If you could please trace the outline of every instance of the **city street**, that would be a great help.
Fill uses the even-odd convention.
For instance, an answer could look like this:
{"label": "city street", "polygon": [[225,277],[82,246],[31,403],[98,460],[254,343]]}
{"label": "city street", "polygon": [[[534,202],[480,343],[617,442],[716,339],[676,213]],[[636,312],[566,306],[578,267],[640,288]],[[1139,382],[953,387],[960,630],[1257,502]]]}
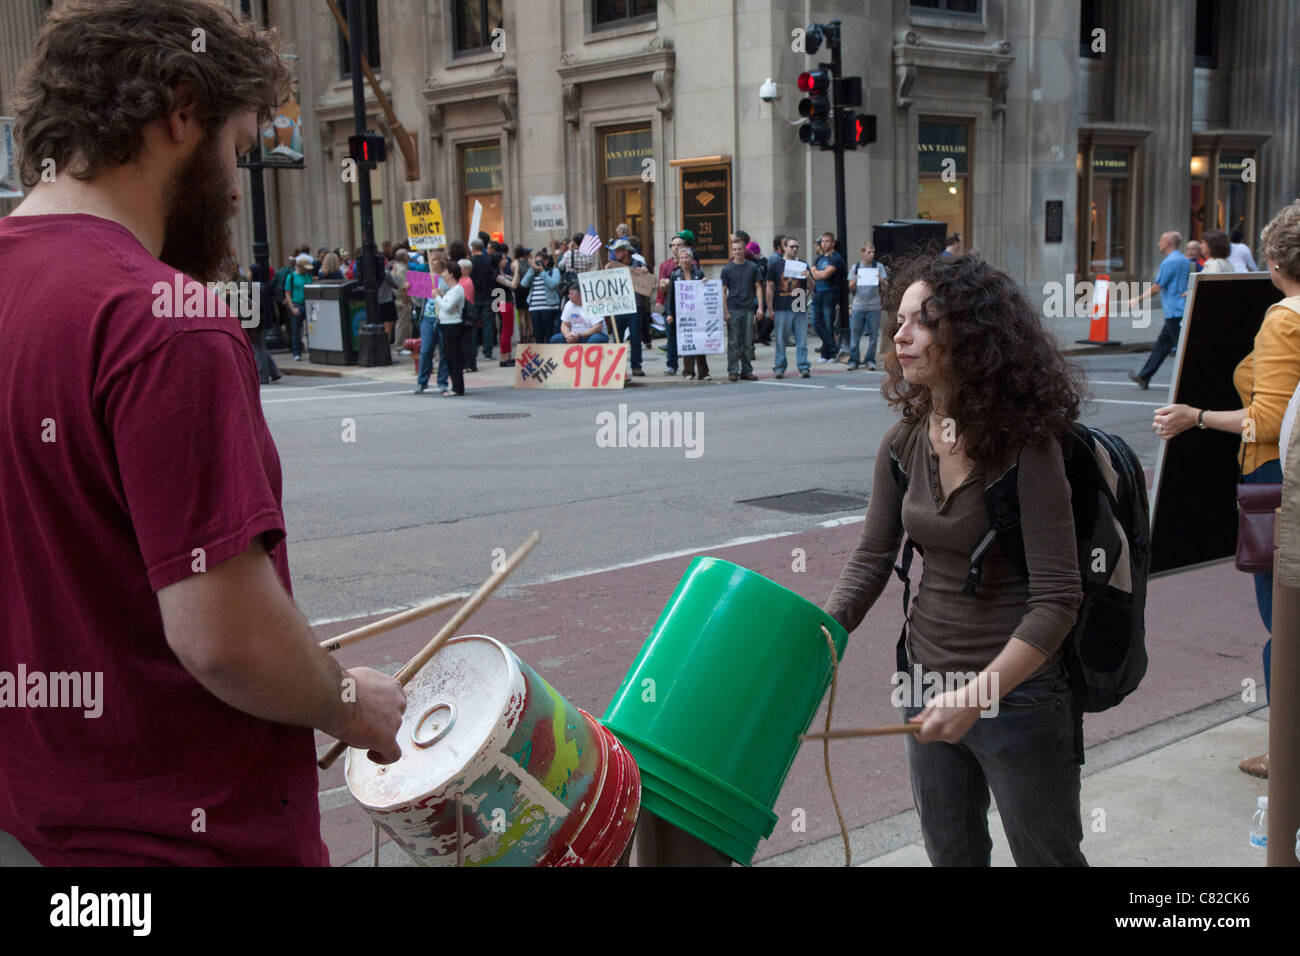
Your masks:
{"label": "city street", "polygon": [[[878,439],[894,418],[877,390],[884,374],[814,366],[813,378],[753,383],[640,387],[617,392],[478,390],[461,399],[416,396],[396,384],[292,378],[262,390],[265,411],[283,458],[290,555],[297,600],[324,638],[432,596],[472,590],[490,573],[494,548],[509,553],[536,528],[542,544],[465,628],[502,639],[572,702],[596,715],[602,713],[690,559],[711,553],[761,573],[819,603],[826,599],[861,529]],[[1250,581],[1221,565],[1152,581],[1148,606],[1150,671],[1140,691],[1122,706],[1085,722],[1088,748],[1224,700],[1239,691],[1243,676],[1260,680],[1257,629]],[[888,683],[901,615],[901,586],[893,580],[852,639],[842,668],[835,726],[894,723]],[[850,829],[878,823],[912,807],[901,740],[836,743],[834,768],[840,801]],[[1168,371],[1145,393],[1124,378],[1136,355],[1082,358],[1096,398],[1083,420],[1124,437],[1150,470],[1158,447],[1149,419],[1168,387]],[[839,835],[817,745],[808,745],[797,759],[776,809],[782,821],[755,856],[760,861]],[[688,459],[683,449],[597,448],[596,415],[623,402],[632,410],[699,412],[703,417],[703,454]],[[370,825],[343,785],[342,761],[321,775],[323,830],[335,864],[369,860]],[[453,612],[449,611],[340,652],[344,666],[367,664],[393,673]],[[788,511],[745,502],[790,495]],[[346,418],[356,419],[356,443],[340,440]],[[806,833],[791,828],[795,807],[807,811]],[[813,489],[849,499],[798,498]]]}

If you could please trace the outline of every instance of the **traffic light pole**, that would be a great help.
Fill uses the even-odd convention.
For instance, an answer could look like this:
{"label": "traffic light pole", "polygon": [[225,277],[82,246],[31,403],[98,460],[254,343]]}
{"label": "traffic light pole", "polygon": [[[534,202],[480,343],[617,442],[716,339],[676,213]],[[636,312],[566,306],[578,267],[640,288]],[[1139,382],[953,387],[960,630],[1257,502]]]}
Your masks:
{"label": "traffic light pole", "polygon": [[[838,336],[841,350],[847,343],[849,321],[848,308],[848,279],[849,260],[846,241],[847,223],[845,170],[845,144],[842,137],[841,106],[837,101],[833,106],[834,175],[836,195],[836,249],[839,251],[844,263],[837,278],[837,328],[833,328],[832,333]],[[842,63],[840,21],[834,19],[830,25],[833,31],[833,41],[831,45],[832,62],[832,75],[838,81],[842,75]]]}
{"label": "traffic light pole", "polygon": [[[360,328],[359,342],[360,346],[359,361],[362,366],[372,367],[392,365],[392,357],[387,334],[379,317],[378,298],[378,283],[370,175],[370,163],[358,162],[358,180],[362,237],[362,269],[366,315],[366,323]],[[361,69],[362,39],[369,29],[376,29],[377,25],[364,23],[365,12],[359,0],[347,0],[350,66],[356,135],[365,135],[364,83]]]}

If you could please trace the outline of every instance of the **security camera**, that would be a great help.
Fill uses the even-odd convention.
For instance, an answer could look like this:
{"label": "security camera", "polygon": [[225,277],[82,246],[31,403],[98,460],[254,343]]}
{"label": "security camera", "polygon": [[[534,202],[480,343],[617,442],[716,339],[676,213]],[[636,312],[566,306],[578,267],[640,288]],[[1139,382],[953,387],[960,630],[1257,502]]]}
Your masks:
{"label": "security camera", "polygon": [[779,96],[779,89],[776,83],[770,77],[760,86],[759,95],[764,102],[771,103]]}

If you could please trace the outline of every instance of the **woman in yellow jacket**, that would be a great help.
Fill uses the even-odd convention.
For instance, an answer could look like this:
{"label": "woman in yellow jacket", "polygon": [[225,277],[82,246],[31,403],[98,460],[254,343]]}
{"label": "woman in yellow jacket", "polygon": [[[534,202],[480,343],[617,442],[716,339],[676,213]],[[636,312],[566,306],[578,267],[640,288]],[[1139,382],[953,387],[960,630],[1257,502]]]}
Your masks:
{"label": "woman in yellow jacket", "polygon": [[[1300,384],[1300,199],[1283,208],[1261,232],[1261,251],[1274,286],[1286,297],[1269,308],[1254,341],[1254,350],[1235,368],[1233,380],[1244,407],[1229,411],[1210,411],[1176,403],[1156,410],[1153,425],[1158,436],[1167,440],[1192,427],[1210,428],[1243,435],[1240,456],[1244,483],[1282,483],[1279,446],[1281,425],[1289,400]],[[1272,572],[1254,575],[1258,608],[1265,627],[1272,633]],[[1256,776],[1267,777],[1267,754],[1242,760],[1241,770]],[[1271,638],[1263,651],[1267,695],[1269,690]]]}

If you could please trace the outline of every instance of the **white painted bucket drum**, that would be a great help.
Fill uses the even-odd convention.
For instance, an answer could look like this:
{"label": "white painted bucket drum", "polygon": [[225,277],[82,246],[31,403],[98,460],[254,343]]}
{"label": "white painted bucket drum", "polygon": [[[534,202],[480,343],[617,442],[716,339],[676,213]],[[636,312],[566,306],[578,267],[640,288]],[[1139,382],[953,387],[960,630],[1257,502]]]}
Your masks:
{"label": "white painted bucket drum", "polygon": [[[546,866],[557,865],[613,866],[629,845],[640,808],[640,777],[630,753],[593,718],[567,701],[501,642],[485,635],[465,635],[450,640],[406,686],[408,704],[398,736],[403,757],[387,767],[373,762],[361,751],[349,748],[344,773],[350,792],[383,830],[417,862],[427,865],[456,865],[458,837],[464,865]],[[456,809],[458,794],[461,811],[459,828]]]}

